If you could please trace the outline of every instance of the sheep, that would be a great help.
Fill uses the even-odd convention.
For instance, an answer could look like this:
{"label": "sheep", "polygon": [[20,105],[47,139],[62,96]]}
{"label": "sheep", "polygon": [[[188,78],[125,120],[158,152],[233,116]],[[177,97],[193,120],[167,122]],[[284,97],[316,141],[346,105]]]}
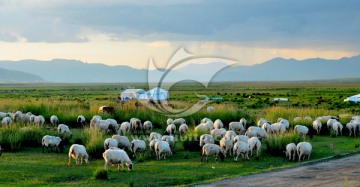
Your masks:
{"label": "sheep", "polygon": [[134,165],[131,161],[129,157],[125,151],[120,149],[108,149],[103,153],[103,157],[105,161],[105,166],[104,166],[106,170],[109,170],[109,163],[114,164],[118,164],[118,170],[120,170],[120,164],[123,172],[124,170],[123,164],[125,163],[128,168],[129,172],[130,171],[133,169]]}
{"label": "sheep", "polygon": [[142,128],[141,120],[140,120],[136,118],[131,118],[130,121],[131,129],[131,131],[133,134],[136,130],[137,134],[139,134],[139,133]]}
{"label": "sheep", "polygon": [[245,128],[244,128],[242,123],[238,122],[230,122],[229,125],[229,129],[232,130],[238,134],[240,134],[240,133],[245,131]]}
{"label": "sheep", "polygon": [[165,159],[166,155],[172,155],[172,151],[171,151],[169,143],[166,141],[157,141],[155,144],[155,151],[157,156],[157,160],[160,160],[161,158],[162,153],[163,155],[163,159]]}
{"label": "sheep", "polygon": [[90,128],[92,128],[96,126],[94,125],[102,120],[101,116],[95,115],[95,117],[94,115],[90,121]]}
{"label": "sheep", "polygon": [[265,123],[269,122],[263,118],[260,118],[257,123],[257,126],[260,127]]}
{"label": "sheep", "polygon": [[346,124],[346,127],[349,131],[349,136],[353,135],[352,134],[352,129],[354,132],[354,136],[356,136],[356,132],[357,124],[352,122],[350,122]]}
{"label": "sheep", "polygon": [[203,118],[201,121],[201,123],[205,123],[209,121],[212,121],[208,118]]}
{"label": "sheep", "polygon": [[213,130],[214,128],[213,122],[212,121],[208,121],[204,123],[204,126],[208,128],[209,130]]}
{"label": "sheep", "polygon": [[248,144],[250,149],[250,156],[253,156],[253,151],[257,150],[256,151],[256,154],[258,157],[259,153],[260,149],[261,151],[261,144],[260,140],[256,137],[253,137],[248,140]]}
{"label": "sheep", "polygon": [[129,132],[131,128],[131,126],[129,122],[125,122],[121,123],[118,133],[119,134],[123,133],[121,134],[124,136],[125,136],[127,131],[128,132]]}
{"label": "sheep", "polygon": [[64,124],[59,124],[57,128],[57,131],[62,134],[65,134],[66,136],[70,136],[71,138],[72,134],[68,126]]}
{"label": "sheep", "polygon": [[54,126],[56,126],[59,122],[59,120],[57,116],[56,115],[52,115],[50,118],[50,123]]}
{"label": "sheep", "polygon": [[297,150],[297,146],[293,143],[289,143],[288,145],[287,143],[286,150],[285,154],[286,152],[286,157],[290,157],[289,158],[290,161],[292,156],[293,156],[293,160],[295,160],[295,158]]}
{"label": "sheep", "polygon": [[38,127],[42,127],[43,126],[45,122],[45,118],[41,115],[37,115],[39,116],[35,116],[34,119],[34,124],[40,126]]}
{"label": "sheep", "polygon": [[180,135],[185,134],[188,130],[189,128],[187,124],[181,124],[179,128],[179,131]]}
{"label": "sheep", "polygon": [[308,127],[301,125],[296,125],[294,128],[295,132],[301,135],[305,135],[303,136],[307,135],[307,134],[309,131]]}
{"label": "sheep", "polygon": [[4,117],[1,122],[2,125],[8,125],[8,126],[12,124],[12,121],[10,117]]}
{"label": "sheep", "polygon": [[244,135],[238,135],[234,137],[233,140],[234,143],[241,141],[244,141],[242,142],[248,143],[249,137]]}
{"label": "sheep", "polygon": [[246,129],[247,125],[247,120],[245,118],[241,118],[240,121],[241,125],[242,124],[245,129]]}
{"label": "sheep", "polygon": [[77,124],[80,125],[84,125],[86,123],[86,119],[83,115],[79,115],[77,118]]}
{"label": "sheep", "polygon": [[271,125],[273,132],[284,134],[286,131],[286,126],[281,122],[283,121],[279,122],[271,124]]}
{"label": "sheep", "polygon": [[267,122],[266,123],[262,123],[264,124],[260,127],[263,129],[268,133],[273,133],[274,131],[273,126],[274,125]]}
{"label": "sheep", "polygon": [[141,140],[134,140],[132,141],[131,142],[131,150],[135,155],[138,151],[143,157],[146,150],[146,146],[145,141]]}
{"label": "sheep", "polygon": [[62,139],[59,137],[52,136],[48,135],[45,135],[42,139],[42,151],[44,154],[44,147],[45,149],[45,146],[49,153],[49,149],[48,148],[56,147],[57,148],[56,152],[58,149],[62,153],[64,148]]}
{"label": "sheep", "polygon": [[209,133],[210,131],[210,130],[207,125],[204,125],[207,123],[202,123],[198,125],[197,125],[194,130],[196,134],[197,133]]}
{"label": "sheep", "polygon": [[173,124],[174,122],[175,121],[171,118],[168,118],[167,121],[167,125]]}
{"label": "sheep", "polygon": [[312,150],[312,145],[308,142],[301,142],[297,144],[297,152],[299,159],[300,162],[303,155],[303,160],[305,160],[305,156],[308,156],[308,159],[309,161]]}
{"label": "sheep", "polygon": [[173,124],[169,124],[171,125],[168,125],[165,131],[165,134],[174,135],[175,135],[176,131],[176,126]]}
{"label": "sheep", "polygon": [[313,125],[313,129],[317,131],[317,134],[321,134],[320,133],[322,126],[322,124],[320,118],[316,118],[315,122],[314,120],[312,124]]}
{"label": "sheep", "polygon": [[259,127],[252,126],[248,128],[245,134],[245,135],[249,137],[249,138],[254,137],[267,138],[269,137],[266,131],[263,129]]}
{"label": "sheep", "polygon": [[[70,163],[71,157],[75,159],[76,161],[76,165],[80,164],[79,163],[79,161],[82,165],[83,161],[84,158],[85,162],[85,163],[89,163],[88,159],[89,157],[87,153],[86,149],[83,145],[75,144],[74,144],[70,147],[69,152],[69,156],[68,165],[70,165]],[[80,161],[81,159],[81,163]]]}
{"label": "sheep", "polygon": [[[27,114],[22,114],[21,117],[21,122],[25,124],[30,124],[30,116],[33,114],[29,113],[25,113]],[[45,122],[45,119],[44,120]]]}
{"label": "sheep", "polygon": [[321,117],[321,121],[325,123],[326,122],[330,119],[334,119],[338,120],[339,119],[335,116],[321,116],[320,119]]}
{"label": "sheep", "polygon": [[224,127],[224,126],[221,120],[220,119],[216,119],[214,123],[214,128],[216,129],[220,129]]}
{"label": "sheep", "polygon": [[143,124],[143,130],[142,128],[144,135],[146,132],[147,131],[150,133],[152,130],[153,126],[151,122],[152,121],[145,121]]}
{"label": "sheep", "polygon": [[294,123],[296,123],[301,122],[302,118],[300,117],[296,117],[293,119]]}
{"label": "sheep", "polygon": [[151,132],[149,137],[149,141],[150,141],[154,139],[161,140],[162,139],[162,135],[156,132]]}
{"label": "sheep", "polygon": [[13,115],[13,121],[16,122],[21,121],[21,117],[23,113],[20,111],[16,111]]}
{"label": "sheep", "polygon": [[11,118],[13,121],[14,114],[12,112],[8,112],[7,111],[6,116]]}
{"label": "sheep", "polygon": [[109,118],[105,120],[109,123],[108,130],[109,131],[114,134],[116,134],[118,131],[120,127],[116,120],[114,119]]}
{"label": "sheep", "polygon": [[113,134],[112,139],[115,139],[117,142],[118,143],[117,146],[118,147],[122,149],[126,149],[125,148],[130,151],[131,151],[131,144],[129,140],[126,136],[114,135]]}
{"label": "sheep", "polygon": [[[338,122],[337,121],[336,119],[329,119],[326,121],[328,130],[331,130],[334,123]],[[320,118],[321,120],[321,117]]]}
{"label": "sheep", "polygon": [[208,143],[213,144],[215,142],[213,136],[212,136],[209,134],[204,134],[200,136],[200,141],[199,146],[202,147],[206,144],[210,144]]}
{"label": "sheep", "polygon": [[232,150],[231,150],[233,146],[233,141],[232,139],[223,137],[220,141],[219,144],[223,151],[224,155],[227,155],[227,152],[230,151],[229,155],[232,156]]}
{"label": "sheep", "polygon": [[3,112],[0,112],[0,119],[2,119],[7,116],[7,113]]}
{"label": "sheep", "polygon": [[332,129],[336,132],[336,136],[339,135],[339,132],[341,136],[342,134],[343,125],[339,122],[335,122],[332,126]]}
{"label": "sheep", "polygon": [[118,147],[118,141],[116,139],[110,138],[106,138],[104,142],[104,149],[105,151],[111,147]]}
{"label": "sheep", "polygon": [[95,128],[102,130],[107,132],[109,130],[110,122],[109,122],[105,120],[100,120],[98,121],[94,124]]}
{"label": "sheep", "polygon": [[313,119],[309,116],[305,116],[304,119],[304,121],[307,121],[311,122],[312,120]]}
{"label": "sheep", "polygon": [[167,141],[170,145],[174,147],[175,145],[175,140],[174,136],[164,135],[161,139],[161,141]]}
{"label": "sheep", "polygon": [[181,126],[179,125],[184,124],[186,123],[186,120],[183,118],[178,118],[174,120],[173,123],[174,124],[177,126]]}
{"label": "sheep", "polygon": [[238,160],[238,156],[241,155],[243,160],[249,160],[249,156],[248,156],[250,149],[249,145],[248,144],[248,143],[241,141],[239,141],[234,144],[233,149],[234,161],[237,162]]}
{"label": "sheep", "polygon": [[226,131],[223,127],[222,129],[214,129],[210,131],[210,135],[211,135],[213,136],[215,140],[219,140],[220,139],[225,135]]}
{"label": "sheep", "polygon": [[207,107],[207,111],[210,112],[214,111],[215,109],[216,108],[212,106],[208,106],[210,107]]}
{"label": "sheep", "polygon": [[226,131],[226,132],[224,136],[225,138],[229,138],[233,140],[236,135],[236,134],[233,130],[230,130]]}
{"label": "sheep", "polygon": [[202,148],[202,155],[201,162],[202,162],[204,157],[206,156],[206,158],[205,158],[208,163],[208,156],[213,156],[211,155],[215,156],[215,160],[217,163],[217,159],[219,155],[222,162],[223,161],[226,155],[225,155],[220,146],[212,143],[211,143],[204,145]]}
{"label": "sheep", "polygon": [[152,153],[152,151],[155,151],[155,144],[159,141],[160,141],[162,140],[154,139],[150,141],[149,144],[149,152]]}
{"label": "sheep", "polygon": [[283,118],[278,118],[278,122],[279,122],[283,124],[284,124],[285,128],[288,129],[289,129],[290,125],[289,121]]}

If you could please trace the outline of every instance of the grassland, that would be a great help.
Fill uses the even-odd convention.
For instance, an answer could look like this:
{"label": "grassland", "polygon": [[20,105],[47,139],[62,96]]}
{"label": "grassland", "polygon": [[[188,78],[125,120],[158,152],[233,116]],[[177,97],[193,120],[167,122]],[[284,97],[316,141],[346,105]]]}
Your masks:
{"label": "grassland", "polygon": [[[97,186],[104,185],[117,186],[121,185],[150,186],[191,184],[218,180],[224,178],[262,172],[297,165],[298,162],[289,161],[283,156],[274,156],[263,142],[262,152],[258,160],[254,157],[249,161],[241,161],[234,163],[230,157],[223,162],[215,163],[212,157],[208,163],[200,163],[200,152],[185,150],[182,143],[177,144],[174,155],[166,160],[157,161],[152,157],[139,158],[135,160],[135,169],[130,172],[118,172],[115,166],[109,174],[109,180],[94,180],[93,173],[98,169],[102,169],[104,162],[101,156],[103,139],[112,136],[108,134],[89,134],[88,129],[77,126],[75,122],[77,116],[81,114],[90,119],[93,115],[98,114],[98,107],[104,105],[114,106],[116,112],[112,114],[99,114],[106,118],[114,118],[119,122],[126,121],[133,117],[137,117],[143,120],[151,120],[155,126],[157,131],[162,133],[165,127],[166,116],[153,111],[144,106],[135,107],[135,102],[131,101],[123,104],[115,100],[123,88],[133,87],[147,89],[145,84],[84,84],[80,85],[66,84],[28,84],[24,85],[0,85],[0,111],[6,112],[19,110],[43,115],[48,122],[51,115],[56,114],[62,122],[72,127],[74,135],[69,143],[80,143],[93,146],[93,155],[88,165],[75,166],[73,159],[71,166],[67,166],[67,149],[62,153],[42,153],[39,138],[46,134],[58,135],[55,131],[46,129],[35,129],[29,133],[18,133],[23,125],[15,126],[10,130],[0,126],[0,144],[7,150],[0,158],[0,185],[84,185]],[[349,103],[344,103],[342,99],[360,92],[360,83],[216,83],[204,88],[197,84],[187,83],[176,85],[170,89],[171,98],[170,103],[176,108],[187,107],[199,100],[195,94],[206,95],[210,97],[222,97],[224,100],[211,103],[217,110],[209,114],[205,109],[185,118],[189,125],[194,127],[204,116],[214,120],[219,118],[226,124],[244,117],[248,120],[248,125],[253,125],[261,117],[275,122],[279,116],[290,120],[291,125],[295,125],[291,119],[297,116],[310,116],[314,118],[323,115],[360,114],[359,104]],[[311,160],[330,156],[335,156],[345,153],[359,151],[360,138],[342,136],[337,138],[323,127],[323,132],[312,139],[305,138],[313,144],[314,150]],[[290,102],[282,102],[272,101],[276,97],[285,97],[290,98]],[[346,123],[350,119],[342,119],[342,123]],[[348,134],[345,129],[344,135]]]}

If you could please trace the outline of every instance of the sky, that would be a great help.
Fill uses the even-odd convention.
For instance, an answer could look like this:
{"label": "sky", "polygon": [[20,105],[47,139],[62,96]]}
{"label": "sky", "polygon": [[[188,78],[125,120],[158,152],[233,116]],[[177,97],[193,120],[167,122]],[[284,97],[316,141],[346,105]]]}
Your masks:
{"label": "sky", "polygon": [[356,0],[254,0],[230,0],[226,1],[218,0],[150,0],[144,1],[120,0],[31,0],[0,0],[0,60],[21,60],[25,59],[48,60],[59,58],[80,60],[89,63],[101,63],[109,65],[126,65],[137,68],[146,68],[151,58],[160,67],[164,67],[175,52],[182,47],[195,56],[199,56],[223,58],[234,60],[244,65],[250,65],[260,63],[277,57],[298,59],[315,58],[337,59],[343,57],[350,57],[360,54],[360,1]]}

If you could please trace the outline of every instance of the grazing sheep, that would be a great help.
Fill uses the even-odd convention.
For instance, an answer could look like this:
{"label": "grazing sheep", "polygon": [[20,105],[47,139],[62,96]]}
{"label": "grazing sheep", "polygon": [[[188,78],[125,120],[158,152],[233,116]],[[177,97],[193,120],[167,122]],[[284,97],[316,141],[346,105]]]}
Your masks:
{"label": "grazing sheep", "polygon": [[166,141],[157,141],[155,144],[155,151],[157,156],[157,160],[160,160],[163,153],[163,159],[165,159],[166,155],[172,155],[172,151],[171,151],[169,143]]}
{"label": "grazing sheep", "polygon": [[245,134],[247,136],[250,138],[253,137],[267,138],[269,137],[266,131],[263,129],[259,127],[252,126],[248,128]]}
{"label": "grazing sheep", "polygon": [[196,126],[194,131],[197,133],[209,133],[210,131],[209,127],[206,125],[205,124],[207,123],[202,123]]}
{"label": "grazing sheep", "polygon": [[59,124],[57,128],[57,131],[61,134],[65,134],[66,136],[70,136],[71,138],[72,134],[68,126],[64,124]]}
{"label": "grazing sheep", "polygon": [[247,120],[245,118],[241,118],[240,121],[241,125],[242,124],[245,129],[246,129],[247,125]]}
{"label": "grazing sheep", "polygon": [[293,119],[294,123],[298,123],[301,122],[302,118],[300,117],[296,117]]}
{"label": "grazing sheep", "polygon": [[187,124],[181,124],[179,128],[179,132],[181,136],[182,135],[185,134],[188,130],[189,128]]}
{"label": "grazing sheep", "polygon": [[263,129],[269,134],[274,132],[273,126],[274,125],[267,122],[266,123],[262,123],[264,124],[260,127]]}
{"label": "grazing sheep", "polygon": [[201,121],[201,123],[205,123],[209,121],[213,122],[208,118],[203,118]]}
{"label": "grazing sheep", "polygon": [[333,130],[336,132],[336,136],[339,135],[339,132],[341,136],[342,134],[343,125],[339,122],[335,122],[332,126]]}
{"label": "grazing sheep", "polygon": [[242,141],[238,141],[238,142],[234,144],[233,150],[234,160],[236,163],[238,160],[238,156],[241,155],[243,160],[249,160],[249,154],[248,156],[250,149],[250,148],[248,144],[248,143]]}
{"label": "grazing sheep", "polygon": [[141,140],[134,140],[132,141],[131,142],[131,150],[135,155],[138,151],[143,157],[146,150],[146,146],[145,141]]}
{"label": "grazing sheep", "polygon": [[149,137],[149,141],[150,141],[154,139],[161,140],[162,139],[162,135],[156,132],[151,132]]}
{"label": "grazing sheep", "polygon": [[[76,165],[80,164],[79,163],[79,161],[82,165],[83,161],[84,158],[86,164],[87,162],[88,164],[88,159],[89,157],[87,153],[86,149],[83,145],[75,144],[74,144],[70,147],[69,152],[69,156],[68,165],[70,165],[70,163],[71,157],[75,159],[76,161]],[[81,163],[80,161],[81,159]]]}
{"label": "grazing sheep", "polygon": [[174,136],[164,135],[161,139],[161,141],[167,141],[170,145],[174,147],[175,145],[175,140]]}
{"label": "grazing sheep", "polygon": [[308,127],[301,125],[296,125],[294,128],[295,132],[301,135],[305,135],[303,136],[307,135],[307,134],[309,131]]}
{"label": "grazing sheep", "polygon": [[313,119],[309,116],[305,116],[304,118],[304,122],[305,121],[311,122],[312,120]]}
{"label": "grazing sheep", "polygon": [[149,134],[152,130],[153,126],[151,122],[149,121],[145,121],[143,125],[143,133],[146,134],[144,133],[149,132]]}
{"label": "grazing sheep", "polygon": [[321,121],[325,123],[326,122],[330,119],[334,119],[338,120],[339,119],[335,116],[321,116],[320,119],[321,117]]}
{"label": "grazing sheep", "polygon": [[256,154],[258,157],[259,153],[260,149],[261,151],[261,144],[260,140],[256,137],[253,137],[248,140],[248,144],[250,149],[250,156],[253,156],[253,151],[257,150],[256,151]]}
{"label": "grazing sheep", "polygon": [[8,125],[8,126],[12,124],[12,121],[10,117],[4,117],[1,122],[2,125]]}
{"label": "grazing sheep", "polygon": [[354,136],[356,136],[356,132],[357,124],[352,122],[350,122],[346,124],[346,127],[349,131],[349,136],[353,135],[352,134],[352,131],[354,131]]}
{"label": "grazing sheep", "polygon": [[242,123],[238,122],[230,122],[229,127],[230,130],[232,130],[238,134],[240,134],[240,133],[245,131],[245,128],[244,128]]}
{"label": "grazing sheep", "polygon": [[77,124],[80,125],[85,125],[86,121],[86,119],[83,115],[79,115],[77,118]]}
{"label": "grazing sheep", "polygon": [[283,121],[279,122],[271,124],[271,125],[273,132],[283,134],[286,132],[286,126],[281,122]]}
{"label": "grazing sheep", "polygon": [[233,130],[229,130],[227,131],[226,132],[224,136],[226,138],[230,138],[232,141],[236,135],[236,134]]}
{"label": "grazing sheep", "polygon": [[49,153],[49,149],[47,148],[51,147],[49,148],[55,147],[57,148],[56,151],[59,150],[61,152],[63,152],[64,146],[61,138],[53,136],[47,135],[45,135],[42,139],[42,151],[44,154],[44,150],[45,146],[46,148]]}
{"label": "grazing sheep", "polygon": [[96,122],[94,126],[96,128],[104,131],[107,132],[109,131],[110,122],[109,122],[105,120],[100,120]]}
{"label": "grazing sheep", "polygon": [[214,111],[216,109],[212,106],[208,106],[210,107],[207,107],[207,111],[210,112]]}
{"label": "grazing sheep", "polygon": [[117,149],[118,145],[118,141],[116,139],[110,138],[106,138],[104,142],[104,149],[105,151],[111,147],[116,147]]}
{"label": "grazing sheep", "polygon": [[303,155],[303,160],[305,160],[305,156],[308,156],[308,159],[309,161],[312,150],[312,145],[308,142],[301,142],[297,144],[297,152],[299,159],[300,162]]}
{"label": "grazing sheep", "polygon": [[168,118],[167,121],[167,125],[174,124],[174,120],[172,118]]}
{"label": "grazing sheep", "polygon": [[224,127],[224,126],[221,120],[220,119],[216,119],[214,123],[214,128],[216,129],[220,129]]}
{"label": "grazing sheep", "polygon": [[108,149],[103,153],[103,157],[105,161],[105,169],[108,170],[109,170],[109,163],[114,164],[118,164],[118,170],[120,170],[120,164],[123,172],[124,170],[123,164],[125,163],[128,168],[129,172],[130,171],[133,169],[134,165],[131,161],[129,157],[125,151],[120,149]]}
{"label": "grazing sheep", "polygon": [[210,131],[210,135],[212,135],[216,141],[217,140],[218,140],[225,136],[226,131],[223,127],[222,129],[214,129]]}
{"label": "grazing sheep", "polygon": [[[37,115],[39,116],[35,116],[34,119],[34,124],[40,126],[38,127],[42,127],[43,126],[45,122],[45,118],[41,115]],[[30,121],[30,116],[29,119]]]}
{"label": "grazing sheep", "polygon": [[295,158],[297,150],[297,146],[293,143],[289,143],[288,145],[287,143],[286,150],[286,157],[290,157],[289,158],[290,161],[292,156],[293,156],[293,160],[295,160]]}
{"label": "grazing sheep", "polygon": [[112,139],[115,139],[117,142],[118,143],[117,146],[118,147],[122,149],[126,149],[125,148],[130,151],[131,151],[131,144],[129,140],[126,136],[114,135],[113,134]]}
{"label": "grazing sheep", "polygon": [[142,128],[141,120],[140,120],[136,118],[131,118],[130,120],[131,130],[133,134],[136,130],[137,134],[141,133],[140,132],[140,131]]}
{"label": "grazing sheep", "polygon": [[175,135],[176,131],[176,126],[173,124],[169,124],[171,125],[168,125],[165,131],[165,134],[174,135]]}
{"label": "grazing sheep", "polygon": [[200,136],[200,142],[199,146],[202,147],[206,144],[213,144],[215,142],[213,136],[209,134],[204,134]]}
{"label": "grazing sheep", "polygon": [[149,151],[151,154],[154,150],[155,152],[155,144],[159,141],[160,141],[162,140],[154,139],[150,141],[149,144]]}
{"label": "grazing sheep", "polygon": [[105,120],[108,122],[109,122],[109,126],[108,129],[112,134],[116,134],[118,131],[120,127],[116,120],[115,119],[111,119],[109,118]]}
{"label": "grazing sheep", "polygon": [[220,156],[221,161],[223,161],[225,157],[225,155],[220,146],[215,144],[210,143],[205,145],[202,148],[202,155],[201,162],[202,162],[204,157],[206,156],[206,158],[205,158],[208,163],[208,156],[214,156],[215,158],[216,163],[217,161],[218,156]]}
{"label": "grazing sheep", "polygon": [[230,151],[229,155],[232,156],[232,150],[231,150],[233,146],[233,140],[229,138],[225,138],[225,137],[221,139],[219,143],[219,144],[223,151],[223,154],[226,156],[228,152],[229,151]]}
{"label": "grazing sheep", "polygon": [[334,123],[338,122],[337,121],[336,119],[330,119],[326,121],[328,130],[331,130]]}
{"label": "grazing sheep", "polygon": [[287,129],[289,129],[290,125],[289,121],[283,118],[278,118],[278,122],[282,123],[285,127]]}
{"label": "grazing sheep", "polygon": [[181,126],[179,125],[184,124],[186,123],[186,120],[183,118],[178,118],[174,120],[173,123],[174,124],[177,126]]}
{"label": "grazing sheep", "polygon": [[320,118],[316,118],[315,122],[314,120],[312,124],[313,125],[313,129],[317,131],[317,134],[320,134],[320,131],[322,127],[322,124]]}
{"label": "grazing sheep", "polygon": [[242,141],[246,143],[248,143],[249,137],[244,135],[238,135],[233,138],[233,142],[236,143],[240,141]]}
{"label": "grazing sheep", "polygon": [[23,113],[20,111],[16,111],[13,115],[13,121],[16,122],[21,121],[21,117]]}
{"label": "grazing sheep", "polygon": [[56,115],[52,115],[50,118],[50,123],[54,126],[58,125],[59,124],[59,120],[57,116]]}
{"label": "grazing sheep", "polygon": [[124,122],[122,123],[121,123],[118,133],[119,134],[123,133],[122,134],[124,137],[128,131],[129,132],[131,128],[131,126],[129,122]]}
{"label": "grazing sheep", "polygon": [[0,119],[2,119],[7,116],[7,113],[3,112],[0,112]]}
{"label": "grazing sheep", "polygon": [[213,130],[214,128],[213,122],[211,121],[206,121],[208,122],[204,123],[204,126],[208,128],[209,130]]}
{"label": "grazing sheep", "polygon": [[90,121],[90,128],[92,128],[96,126],[94,125],[102,120],[101,116],[95,115],[95,117],[94,115]]}
{"label": "grazing sheep", "polygon": [[269,122],[263,118],[260,118],[257,123],[257,126],[260,127],[265,123]]}
{"label": "grazing sheep", "polygon": [[[29,113],[25,113],[27,114],[22,114],[21,117],[21,122],[24,124],[30,124],[30,116],[33,114]],[[45,118],[44,121],[45,123]]]}

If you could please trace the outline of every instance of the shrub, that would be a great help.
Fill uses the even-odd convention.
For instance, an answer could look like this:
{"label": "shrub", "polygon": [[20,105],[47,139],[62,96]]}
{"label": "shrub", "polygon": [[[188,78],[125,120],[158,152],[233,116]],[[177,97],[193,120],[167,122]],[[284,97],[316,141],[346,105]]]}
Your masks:
{"label": "shrub", "polygon": [[109,179],[108,175],[108,171],[104,169],[97,169],[93,174],[94,179],[100,179],[105,180]]}
{"label": "shrub", "polygon": [[286,149],[286,145],[290,143],[294,143],[297,144],[302,141],[303,141],[303,137],[302,136],[295,133],[296,132],[291,131],[291,132],[284,134],[269,136],[271,137],[267,139],[265,145],[266,143],[267,148],[266,151],[270,154],[274,156],[283,156],[283,151],[287,150]]}
{"label": "shrub", "polygon": [[199,141],[200,135],[201,137],[200,133],[196,133],[193,131],[188,131],[184,137],[183,136],[182,144],[184,148],[184,150],[194,152],[200,151],[201,149],[199,145],[200,142]]}
{"label": "shrub", "polygon": [[104,153],[104,147],[105,133],[97,129],[90,129],[88,128],[84,130],[84,134],[85,134],[88,136],[85,146],[88,152],[89,156],[90,156],[93,158],[102,158],[102,154]]}

